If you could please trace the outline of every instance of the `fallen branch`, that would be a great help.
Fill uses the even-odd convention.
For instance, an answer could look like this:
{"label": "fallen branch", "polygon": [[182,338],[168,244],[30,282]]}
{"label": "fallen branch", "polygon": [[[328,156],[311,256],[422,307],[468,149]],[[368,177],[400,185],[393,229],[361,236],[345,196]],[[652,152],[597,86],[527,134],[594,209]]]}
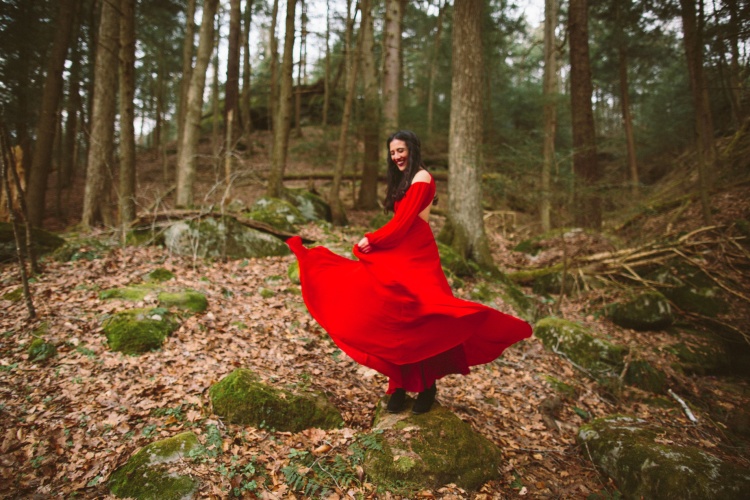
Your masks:
{"label": "fallen branch", "polygon": [[699,421],[692,412],[688,406],[683,399],[676,395],[672,390],[673,389],[668,389],[669,395],[673,397],[682,407],[686,415],[691,422],[696,423]]}

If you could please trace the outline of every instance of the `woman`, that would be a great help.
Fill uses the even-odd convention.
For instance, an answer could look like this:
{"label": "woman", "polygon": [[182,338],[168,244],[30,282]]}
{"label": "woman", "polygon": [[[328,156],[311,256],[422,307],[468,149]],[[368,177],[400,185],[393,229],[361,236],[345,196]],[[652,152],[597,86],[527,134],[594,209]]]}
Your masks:
{"label": "woman", "polygon": [[380,372],[389,378],[387,411],[397,413],[405,407],[407,391],[419,393],[411,411],[424,414],[431,408],[437,392],[436,380],[452,373],[468,374],[470,366],[487,363],[497,358],[508,346],[531,335],[531,328],[526,322],[488,307],[454,297],[441,267],[437,246],[428,221],[431,206],[435,199],[435,181],[425,168],[421,158],[420,141],[412,131],[398,131],[387,139],[388,163],[385,209],[394,211],[393,219],[376,231],[366,234],[353,248],[357,261],[336,255],[324,247],[304,248],[298,236],[286,241],[298,259],[303,298],[311,314],[328,333],[339,347],[357,362]]}

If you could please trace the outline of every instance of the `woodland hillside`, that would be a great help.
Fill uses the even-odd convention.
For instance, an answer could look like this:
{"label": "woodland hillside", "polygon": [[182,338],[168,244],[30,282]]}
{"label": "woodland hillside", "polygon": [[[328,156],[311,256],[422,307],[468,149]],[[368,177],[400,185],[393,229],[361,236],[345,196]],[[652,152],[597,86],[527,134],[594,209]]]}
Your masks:
{"label": "woodland hillside", "polygon": [[[7,0],[0,3],[0,496],[4,498],[662,498],[743,498],[750,487],[750,123],[748,111],[750,3],[740,0],[591,0],[507,2],[492,0],[187,0]],[[383,416],[385,377],[352,361],[304,308],[296,262],[282,241],[294,234],[346,257],[363,234],[386,222],[387,136],[403,128],[417,133],[425,166],[436,179],[438,197],[429,222],[439,246],[441,263],[454,294],[524,318],[535,334],[466,376],[450,375],[440,381],[436,408],[424,415]],[[481,474],[464,463],[478,456],[486,464]]]}

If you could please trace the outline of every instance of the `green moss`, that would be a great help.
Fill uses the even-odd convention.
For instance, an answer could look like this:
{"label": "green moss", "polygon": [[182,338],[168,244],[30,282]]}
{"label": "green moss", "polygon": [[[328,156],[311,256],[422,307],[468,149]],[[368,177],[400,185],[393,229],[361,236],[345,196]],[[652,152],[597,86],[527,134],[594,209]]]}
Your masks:
{"label": "green moss", "polygon": [[684,373],[701,375],[718,374],[726,372],[730,366],[730,362],[727,355],[718,342],[706,342],[700,345],[689,344],[684,342],[679,342],[668,347],[666,350],[677,356],[679,361],[676,367]]}
{"label": "green moss", "polygon": [[[32,249],[37,257],[54,251],[66,244],[64,239],[52,233],[36,228],[32,228],[31,233]],[[17,252],[15,238],[12,224],[8,222],[0,222],[0,262],[16,261],[17,257]],[[24,225],[19,225],[18,228],[20,236],[25,239],[26,229]]]}
{"label": "green moss", "polygon": [[300,284],[299,264],[295,259],[287,268],[287,275],[290,281],[295,284]]}
{"label": "green moss", "polygon": [[550,375],[544,375],[543,378],[551,385],[554,390],[563,396],[574,400],[577,396],[578,392],[575,386],[566,383]]}
{"label": "green moss", "polygon": [[722,291],[700,268],[686,264],[681,261],[674,261],[648,275],[648,279],[666,285],[660,288],[661,292],[681,310],[692,312],[705,316],[714,317],[728,310],[728,304],[722,297]]}
{"label": "green moss", "polygon": [[558,318],[548,317],[537,322],[535,326],[535,334],[547,348],[564,354],[574,362],[589,370],[602,381],[615,374],[618,376],[624,365],[623,360],[626,349],[594,336],[590,330],[580,324]]}
{"label": "green moss", "polygon": [[143,227],[141,228],[135,228],[127,233],[125,241],[127,245],[135,246],[158,245],[164,245],[164,232],[163,228],[157,227]]}
{"label": "green moss", "polygon": [[150,293],[154,291],[154,289],[150,287],[138,286],[132,286],[134,287],[117,288],[101,291],[98,297],[103,300],[118,299],[132,301],[141,301]]}
{"label": "green moss", "polygon": [[321,197],[307,190],[301,189],[287,189],[284,194],[284,198],[295,206],[306,220],[311,221],[332,221],[331,209],[328,203]]}
{"label": "green moss", "polygon": [[174,273],[164,268],[157,268],[150,272],[147,276],[147,280],[151,282],[157,282],[162,283],[171,280],[175,277]]}
{"label": "green moss", "polygon": [[438,242],[438,246],[441,264],[445,268],[450,271],[453,275],[460,277],[476,276],[480,271],[479,265],[474,262],[466,259],[459,255],[451,246]]}
{"label": "green moss", "polygon": [[176,500],[192,497],[198,486],[197,481],[188,476],[176,475],[168,470],[168,464],[175,462],[201,449],[197,436],[191,432],[186,432],[164,440],[153,443],[143,448],[131,457],[125,465],[117,469],[110,477],[108,484],[110,490],[116,497],[161,500]]}
{"label": "green moss", "polygon": [[528,285],[534,283],[545,276],[552,274],[559,273],[563,270],[563,264],[561,263],[550,267],[538,269],[529,269],[512,272],[507,274],[508,278],[515,283]]}
{"label": "green moss", "polygon": [[29,361],[37,363],[42,363],[56,356],[57,352],[57,348],[54,344],[47,342],[41,338],[35,338],[30,344],[27,351]]}
{"label": "green moss", "polygon": [[580,445],[586,448],[588,456],[607,474],[612,477],[625,498],[652,498],[680,500],[686,498],[717,499],[744,499],[750,485],[750,472],[696,448],[683,446],[668,446],[654,441],[658,435],[666,434],[666,430],[647,427],[645,421],[623,416],[614,416],[596,420],[580,428],[577,438]]}
{"label": "green moss", "polygon": [[119,312],[103,322],[103,329],[108,341],[109,346],[112,350],[122,352],[126,354],[136,354],[159,349],[168,335],[172,333],[178,326],[177,322],[172,319],[166,311],[160,310],[137,309]]}
{"label": "green moss", "polygon": [[187,290],[189,291],[175,292],[162,292],[158,294],[159,305],[163,307],[175,307],[179,309],[190,311],[196,313],[204,312],[208,308],[208,303],[205,295],[199,292]]}
{"label": "green moss", "polygon": [[668,327],[674,322],[674,318],[671,307],[668,301],[661,293],[651,290],[630,295],[625,301],[613,304],[605,309],[606,314],[616,325],[641,331],[660,330]]}
{"label": "green moss", "polygon": [[262,383],[256,373],[246,369],[237,369],[212,386],[209,392],[215,413],[230,422],[245,425],[265,426],[278,430],[296,432],[309,428],[336,428],[344,423],[337,409],[320,393],[306,391],[294,392],[275,388]]}
{"label": "green moss", "polygon": [[263,287],[258,288],[258,292],[261,297],[266,299],[274,297],[275,295],[274,291],[270,289]]}
{"label": "green moss", "polygon": [[403,414],[393,415],[384,413],[381,408],[376,416],[375,429],[382,432],[377,438],[380,446],[368,452],[364,465],[366,473],[380,489],[412,498],[416,492],[426,489],[433,489],[452,482],[469,491],[478,489],[481,485],[497,476],[497,468],[501,462],[501,454],[498,448],[447,409],[436,404],[430,412],[420,415]]}
{"label": "green moss", "polygon": [[23,299],[24,295],[23,294],[23,288],[19,287],[3,295],[1,299],[13,302],[17,302]]}
{"label": "green moss", "polygon": [[307,220],[296,206],[288,201],[281,199],[264,197],[257,200],[253,206],[249,216],[253,219],[270,225],[283,231],[292,232],[296,232],[296,225],[305,223]]}
{"label": "green moss", "polygon": [[637,359],[630,362],[625,377],[625,383],[635,386],[646,391],[658,394],[665,392],[666,384],[666,375],[652,366],[651,364],[644,360]]}
{"label": "green moss", "polygon": [[497,294],[494,290],[492,290],[486,282],[480,282],[473,288],[470,294],[471,299],[477,301],[485,303],[489,303],[493,301]]}

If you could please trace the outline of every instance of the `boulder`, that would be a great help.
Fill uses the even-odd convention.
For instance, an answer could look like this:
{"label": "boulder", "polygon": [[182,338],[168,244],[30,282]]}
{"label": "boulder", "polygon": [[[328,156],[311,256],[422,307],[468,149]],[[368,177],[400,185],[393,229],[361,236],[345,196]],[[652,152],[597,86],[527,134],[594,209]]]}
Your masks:
{"label": "boulder", "polygon": [[118,312],[103,322],[103,329],[108,341],[109,346],[112,350],[122,352],[126,354],[138,354],[159,349],[169,334],[176,330],[179,325],[164,308],[156,308],[154,309],[137,309]]}
{"label": "boulder", "polygon": [[392,414],[385,412],[385,401],[381,401],[374,421],[373,432],[379,445],[368,450],[363,466],[369,480],[384,490],[408,498],[414,498],[416,493],[425,489],[436,489],[445,484],[453,483],[468,491],[475,491],[488,481],[498,478],[498,468],[502,462],[502,452],[496,445],[474,430],[449,410],[436,403],[428,413],[417,415],[411,414],[410,407],[414,400],[409,397],[405,412]]}
{"label": "boulder", "polygon": [[587,328],[581,324],[562,319],[552,317],[548,317],[538,321],[535,326],[534,333],[536,337],[540,338],[545,346],[554,352],[561,353],[568,357],[571,361],[588,370],[601,380],[610,377],[618,377],[624,366],[624,359],[627,349],[597,337]]}
{"label": "boulder", "polygon": [[726,373],[729,371],[731,365],[729,357],[721,342],[717,339],[711,340],[707,339],[699,344],[687,341],[680,342],[673,344],[666,349],[676,356],[678,361],[674,366],[686,374],[705,375],[712,375]]}
{"label": "boulder", "polygon": [[148,294],[153,294],[156,290],[155,288],[150,286],[137,285],[135,286],[131,286],[104,290],[99,293],[99,299],[104,300],[117,299],[136,302],[144,300]]}
{"label": "boulder", "polygon": [[232,217],[225,216],[220,218],[208,217],[200,220],[180,221],[171,226],[165,231],[164,238],[165,245],[170,251],[180,255],[217,259],[226,258],[237,259],[287,255],[291,252],[284,242],[270,234],[247,227]]}
{"label": "boulder", "polygon": [[654,291],[646,291],[628,296],[625,301],[612,304],[606,308],[606,314],[613,322],[619,326],[640,331],[648,331],[661,330],[669,326],[675,321],[669,301],[661,293]]}
{"label": "boulder", "polygon": [[260,221],[280,230],[292,233],[296,231],[296,225],[306,223],[307,220],[296,206],[286,200],[276,198],[262,197],[257,200],[251,208],[249,216],[254,220]]}
{"label": "boulder", "polygon": [[147,282],[162,283],[171,280],[175,277],[174,273],[164,268],[156,268],[147,274],[146,279]]}
{"label": "boulder", "polygon": [[750,488],[750,472],[695,447],[671,445],[656,439],[665,434],[667,430],[649,427],[645,421],[627,416],[612,416],[595,420],[579,429],[577,440],[594,463],[615,481],[624,498],[682,499],[745,499]]}
{"label": "boulder", "polygon": [[208,306],[207,297],[202,293],[191,290],[176,292],[168,292],[166,291],[158,293],[157,298],[161,307],[169,308],[171,307],[195,313],[199,313],[205,311]]}
{"label": "boulder", "polygon": [[296,207],[302,215],[308,221],[332,221],[332,215],[330,205],[321,197],[305,189],[289,189],[285,191],[284,198],[286,200]]}
{"label": "boulder", "polygon": [[[64,239],[52,233],[34,227],[31,232],[32,244],[32,249],[36,257],[52,252],[66,244]],[[17,259],[17,254],[16,243],[12,224],[8,222],[0,222],[0,263],[14,261]],[[26,238],[26,231],[25,226],[19,225],[18,228],[20,236],[24,242]]]}
{"label": "boulder", "polygon": [[170,470],[169,465],[200,451],[202,447],[196,435],[191,432],[184,432],[173,437],[152,443],[146,446],[133,455],[126,464],[114,471],[108,481],[108,487],[115,496],[122,498],[134,498],[142,500],[180,500],[194,498],[199,486],[198,481],[189,476],[176,474]]}
{"label": "boulder", "polygon": [[721,288],[698,267],[684,264],[680,262],[663,267],[650,274],[648,278],[664,285],[660,288],[661,292],[681,310],[696,313],[704,316],[715,317],[719,314],[727,311],[729,305],[722,298]]}
{"label": "boulder", "polygon": [[264,426],[279,431],[297,432],[310,428],[318,428],[327,429],[339,427],[343,424],[343,420],[337,408],[331,404],[322,393],[304,390],[288,390],[276,388],[263,383],[257,374],[250,370],[241,368],[235,370],[211,387],[209,392],[215,413],[229,422],[244,425]]}
{"label": "boulder", "polygon": [[643,390],[657,394],[661,394],[665,392],[666,386],[666,375],[661,371],[653,367],[648,361],[641,359],[634,359],[629,362],[624,381],[629,385],[637,387]]}

